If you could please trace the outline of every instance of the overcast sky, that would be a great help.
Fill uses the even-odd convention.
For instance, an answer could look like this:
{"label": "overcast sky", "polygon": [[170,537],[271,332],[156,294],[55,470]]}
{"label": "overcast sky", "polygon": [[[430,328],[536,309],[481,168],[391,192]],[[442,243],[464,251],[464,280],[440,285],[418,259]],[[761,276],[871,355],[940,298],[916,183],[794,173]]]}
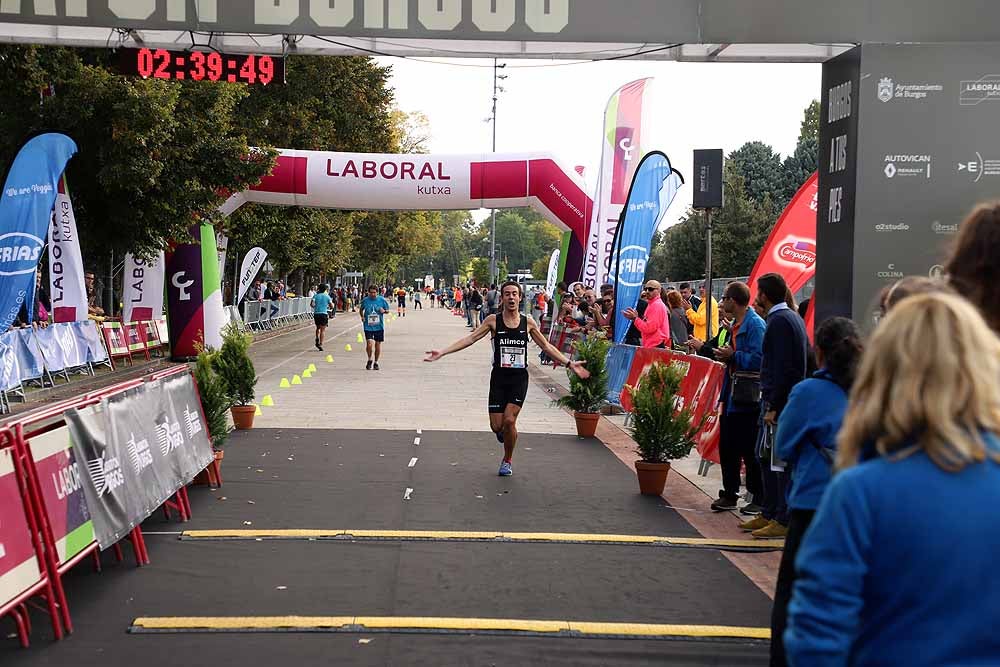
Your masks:
{"label": "overcast sky", "polygon": [[[652,103],[646,148],[663,150],[686,179],[691,175],[694,148],[721,148],[728,152],[751,140],[763,140],[784,156],[794,151],[803,109],[820,94],[821,64],[745,64],[646,62],[591,62],[567,65],[565,61],[508,60],[498,101],[497,152],[539,151],[552,153],[571,166],[584,165],[589,194],[593,195],[600,156],[603,116],[608,97],[622,84],[644,77],[653,77]],[[393,67],[392,82],[399,107],[405,111],[421,111],[429,117],[431,133],[430,151],[440,153],[489,152],[492,142],[492,125],[483,121],[490,116],[493,80],[491,59],[419,60],[383,57],[375,59]],[[679,218],[691,201],[691,187],[682,188],[665,221],[669,226]]]}

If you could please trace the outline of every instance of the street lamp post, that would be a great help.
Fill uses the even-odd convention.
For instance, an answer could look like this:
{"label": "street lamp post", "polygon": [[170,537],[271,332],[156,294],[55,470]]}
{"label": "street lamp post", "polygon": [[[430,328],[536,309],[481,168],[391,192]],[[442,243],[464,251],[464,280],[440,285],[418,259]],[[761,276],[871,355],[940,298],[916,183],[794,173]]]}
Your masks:
{"label": "street lamp post", "polygon": [[[507,78],[506,76],[498,75],[498,70],[506,67],[506,64],[498,64],[497,58],[494,58],[493,73],[493,90],[491,123],[492,121],[492,152],[496,153],[496,124],[498,92],[504,90],[498,85],[498,81]],[[491,282],[497,282],[496,224],[496,213],[495,208],[491,210],[490,259],[490,274]]]}

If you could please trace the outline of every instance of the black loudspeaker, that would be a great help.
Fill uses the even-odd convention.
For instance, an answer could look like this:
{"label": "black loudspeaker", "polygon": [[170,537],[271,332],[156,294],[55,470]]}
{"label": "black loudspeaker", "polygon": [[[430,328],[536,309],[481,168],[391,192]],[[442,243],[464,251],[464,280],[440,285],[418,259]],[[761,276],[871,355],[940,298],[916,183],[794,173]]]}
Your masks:
{"label": "black loudspeaker", "polygon": [[723,149],[704,149],[694,151],[694,184],[693,209],[723,208]]}

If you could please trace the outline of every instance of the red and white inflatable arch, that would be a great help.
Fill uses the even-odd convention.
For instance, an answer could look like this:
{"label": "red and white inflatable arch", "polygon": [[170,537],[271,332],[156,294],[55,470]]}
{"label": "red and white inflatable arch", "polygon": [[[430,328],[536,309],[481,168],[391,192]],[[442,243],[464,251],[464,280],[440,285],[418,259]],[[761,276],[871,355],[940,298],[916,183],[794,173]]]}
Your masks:
{"label": "red and white inflatable arch", "polygon": [[423,155],[339,153],[282,149],[272,172],[256,186],[230,197],[219,209],[227,216],[247,202],[276,205],[355,210],[466,210],[482,208],[510,208],[530,206],[562,230],[573,232],[564,275],[580,276],[592,209],[592,200],[586,193],[582,177],[573,168],[567,168],[551,156],[544,154]]}

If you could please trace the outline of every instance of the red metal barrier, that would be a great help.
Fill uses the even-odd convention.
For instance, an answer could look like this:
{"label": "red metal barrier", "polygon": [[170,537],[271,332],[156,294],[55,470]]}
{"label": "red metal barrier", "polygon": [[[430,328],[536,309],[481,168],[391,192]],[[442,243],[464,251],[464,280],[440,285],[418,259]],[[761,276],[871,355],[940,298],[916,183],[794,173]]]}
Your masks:
{"label": "red metal barrier", "polygon": [[[6,546],[0,560],[28,558],[20,563],[10,562],[11,567],[0,568],[0,580],[14,593],[10,598],[4,593],[0,599],[0,618],[10,615],[14,620],[22,647],[29,647],[31,627],[26,602],[34,596],[42,596],[51,621],[54,635],[57,640],[63,637],[62,615],[59,608],[65,598],[59,577],[52,577],[46,563],[46,547],[42,541],[36,512],[27,475],[25,454],[19,446],[16,437],[9,428],[0,429],[0,460],[6,459],[11,469],[7,474],[0,473],[0,495],[5,500],[3,507],[5,520],[0,536]],[[29,579],[34,581],[20,585],[15,579]]]}
{"label": "red metal barrier", "polygon": [[[679,394],[681,401],[681,407],[691,406],[694,412],[693,419],[698,420],[707,414],[708,418],[698,437],[697,450],[703,459],[719,464],[719,418],[718,403],[724,378],[725,366],[700,356],[683,354],[669,350],[656,348],[639,348],[636,353],[626,381],[626,386],[637,386],[649,366],[657,361],[687,365],[687,372],[682,382]],[[621,405],[625,411],[631,412],[633,408],[630,395],[626,387],[621,394]]]}

